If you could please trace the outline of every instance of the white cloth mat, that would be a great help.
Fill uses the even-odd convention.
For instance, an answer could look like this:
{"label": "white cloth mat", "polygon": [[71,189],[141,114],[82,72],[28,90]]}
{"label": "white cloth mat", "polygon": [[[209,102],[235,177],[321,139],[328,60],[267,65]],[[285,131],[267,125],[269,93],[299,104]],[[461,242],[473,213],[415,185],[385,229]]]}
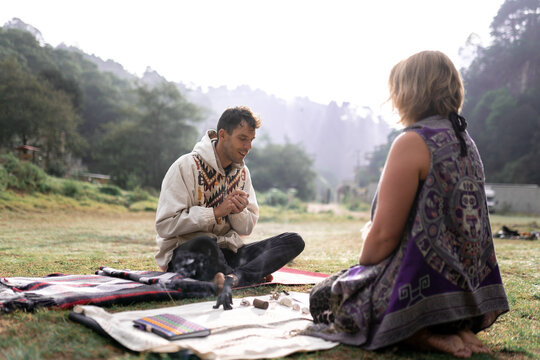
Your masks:
{"label": "white cloth mat", "polygon": [[[309,294],[304,293],[290,292],[289,296],[282,294],[280,298],[287,297],[300,306],[300,311],[280,304],[278,300],[274,300],[268,295],[244,298],[252,304],[255,298],[270,302],[267,310],[256,308],[252,305],[248,306],[241,306],[241,298],[233,298],[233,310],[224,311],[222,307],[213,310],[216,301],[203,302],[171,307],[139,311],[126,311],[112,314],[99,307],[90,305],[76,306],[74,310],[94,320],[113,338],[128,349],[139,352],[176,352],[187,348],[203,359],[227,360],[232,359],[255,359],[281,357],[297,352],[322,350],[336,347],[338,343],[326,341],[319,338],[296,334],[312,323],[312,316],[308,313],[302,313],[301,308],[309,308]],[[141,317],[160,314],[165,312],[172,313],[211,329],[212,333],[206,337],[169,341],[155,334],[139,330],[133,326],[133,320]]]}

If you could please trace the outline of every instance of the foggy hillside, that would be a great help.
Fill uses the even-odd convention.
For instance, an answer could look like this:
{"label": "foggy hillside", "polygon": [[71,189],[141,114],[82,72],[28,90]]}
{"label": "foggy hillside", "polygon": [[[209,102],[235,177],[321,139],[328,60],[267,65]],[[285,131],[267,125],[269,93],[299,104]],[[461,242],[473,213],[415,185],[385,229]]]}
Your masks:
{"label": "foggy hillside", "polygon": [[[315,161],[315,169],[326,181],[335,186],[344,181],[352,180],[354,167],[364,163],[365,155],[373,150],[375,146],[386,143],[390,128],[388,124],[375,116],[369,108],[362,108],[362,115],[358,114],[356,109],[347,103],[339,105],[334,101],[326,105],[314,102],[305,97],[298,97],[291,101],[284,100],[258,89],[252,89],[246,85],[231,89],[224,86],[215,88],[211,87],[204,91],[200,88],[192,89],[178,82],[178,89],[192,102],[207,109],[204,123],[198,125],[201,135],[206,129],[215,128],[217,121],[223,110],[230,106],[243,105],[248,106],[261,117],[262,125],[258,132],[258,141],[268,140],[275,143],[283,143],[288,142],[302,145]],[[141,80],[147,84],[153,85],[167,80],[149,67]]]}
{"label": "foggy hillside", "polygon": [[[365,155],[374,150],[375,146],[386,143],[390,128],[387,123],[374,116],[369,108],[360,109],[361,114],[347,102],[340,105],[335,102],[324,104],[314,102],[305,97],[298,97],[293,100],[287,101],[258,89],[252,89],[246,85],[231,89],[224,86],[203,90],[199,87],[189,87],[182,83],[175,83],[179,90],[189,101],[205,109],[203,122],[196,125],[201,135],[209,128],[214,128],[221,113],[228,107],[240,105],[247,105],[262,118],[262,126],[257,135],[259,142],[268,141],[282,144],[286,142],[302,145],[306,151],[314,160],[315,171],[334,187],[345,181],[352,180],[355,165],[365,164]],[[169,80],[149,67],[140,79],[135,75],[130,73],[120,64],[110,59],[105,61],[94,54],[88,54],[78,48],[61,44],[56,49],[76,52],[95,64],[100,72],[110,72],[120,79],[133,83],[139,81],[150,86]],[[7,26],[31,32],[42,45],[45,43],[38,29],[17,19],[13,19]]]}
{"label": "foggy hillside", "polygon": [[[215,128],[218,118],[226,107],[241,105],[248,106],[261,117],[262,127],[258,130],[257,141],[268,140],[275,143],[283,143],[288,142],[302,145],[314,160],[316,172],[332,185],[336,186],[343,181],[353,180],[354,167],[360,164],[365,164],[365,156],[378,145],[386,143],[390,127],[386,122],[375,116],[369,108],[361,109],[362,115],[358,114],[356,109],[347,103],[339,105],[334,101],[326,105],[314,102],[305,97],[298,97],[291,101],[284,100],[258,89],[252,89],[246,85],[231,89],[224,86],[205,89],[189,87],[182,83],[175,84],[187,99],[205,109],[205,120],[196,126],[202,135],[206,129]],[[97,56],[84,54],[86,58],[97,64],[98,68],[103,71],[109,71],[121,78],[128,79],[135,76],[126,71],[121,65],[110,60],[104,61]],[[151,87],[168,79],[148,67],[140,80]],[[74,51],[82,52],[76,48],[65,48]]]}
{"label": "foggy hillside", "polygon": [[345,180],[352,180],[354,167],[359,163],[363,163],[366,152],[372,151],[375,146],[386,142],[386,137],[390,130],[389,126],[382,120],[373,118],[370,109],[363,118],[347,103],[340,105],[334,102],[326,105],[316,103],[306,98],[297,98],[292,101],[285,101],[258,89],[254,91],[246,85],[230,90],[225,87],[209,88],[207,92],[202,93],[199,89],[187,92],[188,98],[195,103],[205,106],[215,113],[208,115],[208,120],[203,128],[215,127],[216,120],[226,107],[234,105],[245,105],[250,107],[262,118],[262,126],[258,133],[258,138],[268,137],[272,142],[281,143],[289,142],[302,145],[314,159],[316,171],[332,184],[336,185]]}

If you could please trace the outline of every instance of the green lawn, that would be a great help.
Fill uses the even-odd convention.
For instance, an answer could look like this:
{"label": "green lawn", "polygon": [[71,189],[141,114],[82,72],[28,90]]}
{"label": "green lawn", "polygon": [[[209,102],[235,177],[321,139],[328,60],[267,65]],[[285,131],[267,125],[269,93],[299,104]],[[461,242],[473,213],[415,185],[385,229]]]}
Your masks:
{"label": "green lawn", "polygon": [[[56,272],[75,274],[93,274],[101,265],[138,270],[157,270],[153,258],[156,248],[154,238],[154,212],[131,212],[116,206],[80,207],[55,199],[52,204],[43,199],[35,200],[24,198],[26,206],[0,206],[0,277],[41,276]],[[540,241],[512,240],[496,239],[495,243],[499,262],[512,310],[503,316],[489,329],[478,335],[492,349],[492,355],[475,355],[472,359],[517,359],[540,358]],[[176,358],[168,355],[132,353],[114,342],[79,324],[71,322],[68,318],[69,311],[41,309],[32,313],[18,312],[0,315],[0,358],[13,359],[142,359]],[[361,245],[359,231],[367,219],[367,213],[351,215],[314,214],[283,212],[263,208],[263,217],[250,239],[256,240],[287,231],[299,232],[306,242],[306,250],[290,265],[305,270],[331,273],[356,263]],[[451,359],[447,355],[415,352],[396,347],[376,352],[371,352],[348,346],[339,346],[329,351],[291,355],[288,359]],[[526,232],[539,228],[540,216],[533,217],[496,215],[492,217],[494,231],[498,231],[503,224]],[[108,308],[112,312],[170,306],[183,302],[152,302]],[[274,288],[263,287],[234,293],[236,297],[269,293]],[[283,288],[298,291],[309,291],[310,286]],[[264,211],[273,215],[265,218]]]}

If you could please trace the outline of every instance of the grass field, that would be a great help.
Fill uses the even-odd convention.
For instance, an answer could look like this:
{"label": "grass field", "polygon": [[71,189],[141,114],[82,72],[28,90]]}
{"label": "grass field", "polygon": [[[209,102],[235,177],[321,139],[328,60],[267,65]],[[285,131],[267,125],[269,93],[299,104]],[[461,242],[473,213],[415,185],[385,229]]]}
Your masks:
{"label": "grass field", "polygon": [[[20,197],[28,206],[0,207],[0,277],[27,276],[41,276],[56,272],[75,274],[93,274],[101,265],[138,270],[157,270],[153,258],[156,248],[154,238],[154,212],[129,212],[124,208],[113,206],[92,206],[80,207],[69,201],[60,199],[32,199]],[[512,240],[496,239],[495,243],[499,262],[512,311],[501,316],[494,326],[478,335],[492,350],[492,355],[475,355],[472,359],[519,359],[540,358],[540,241]],[[18,312],[0,315],[0,359],[152,359],[179,358],[174,355],[134,353],[81,325],[71,322],[68,318],[69,311],[41,309],[32,313]],[[256,240],[287,231],[299,232],[306,242],[306,249],[290,266],[306,270],[332,273],[356,263],[361,245],[359,231],[367,219],[367,213],[345,214],[335,215],[329,212],[318,214],[285,212],[263,207],[262,212],[270,215],[261,219],[250,239]],[[396,347],[382,351],[371,352],[348,346],[339,346],[331,350],[313,353],[295,354],[286,359],[450,359],[451,357],[436,353],[420,353]],[[523,231],[537,230],[540,226],[540,217],[493,215],[492,226],[496,232],[504,225]],[[112,312],[170,306],[183,303],[177,302],[152,302],[108,308]],[[235,293],[234,297],[256,295],[270,292],[274,288],[264,287]],[[297,291],[309,291],[309,286],[284,288]]]}

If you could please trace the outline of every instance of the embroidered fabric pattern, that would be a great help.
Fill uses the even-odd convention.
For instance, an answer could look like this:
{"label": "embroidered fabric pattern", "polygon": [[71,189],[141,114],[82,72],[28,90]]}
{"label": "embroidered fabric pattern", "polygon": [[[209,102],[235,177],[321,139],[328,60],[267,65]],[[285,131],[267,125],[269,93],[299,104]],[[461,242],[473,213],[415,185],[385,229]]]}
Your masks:
{"label": "embroidered fabric pattern", "polygon": [[223,201],[226,195],[238,188],[244,189],[246,178],[245,169],[239,169],[226,176],[224,176],[207,164],[198,154],[194,154],[193,156],[199,172],[198,181],[199,193],[202,193],[203,197],[198,200],[207,207],[215,207],[220,205]]}
{"label": "embroidered fabric pattern", "polygon": [[476,147],[466,132],[461,133],[467,148],[466,157],[461,156],[461,142],[457,138],[450,122],[439,117],[426,119],[405,130],[417,132],[425,141],[431,154],[431,167],[426,179],[419,185],[418,192],[399,246],[388,258],[378,264],[370,266],[356,265],[332,277],[334,281],[317,284],[309,298],[316,305],[311,314],[326,314],[325,319],[334,319],[327,323],[321,322],[306,330],[306,334],[370,349],[376,349],[393,344],[405,339],[419,330],[430,326],[467,320],[473,331],[479,331],[491,325],[501,313],[508,311],[508,303],[496,261],[484,191],[484,178],[483,167]]}
{"label": "embroidered fabric pattern", "polygon": [[[420,207],[413,226],[413,238],[418,248],[431,268],[444,276],[447,280],[463,289],[476,289],[496,265],[487,208],[483,188],[484,176],[479,158],[471,157],[461,158],[456,150],[457,139],[453,131],[446,130],[439,133],[426,141],[432,153],[440,160],[433,164],[433,170],[426,179],[420,201],[424,206]],[[452,193],[448,201],[445,197],[445,193]]]}

